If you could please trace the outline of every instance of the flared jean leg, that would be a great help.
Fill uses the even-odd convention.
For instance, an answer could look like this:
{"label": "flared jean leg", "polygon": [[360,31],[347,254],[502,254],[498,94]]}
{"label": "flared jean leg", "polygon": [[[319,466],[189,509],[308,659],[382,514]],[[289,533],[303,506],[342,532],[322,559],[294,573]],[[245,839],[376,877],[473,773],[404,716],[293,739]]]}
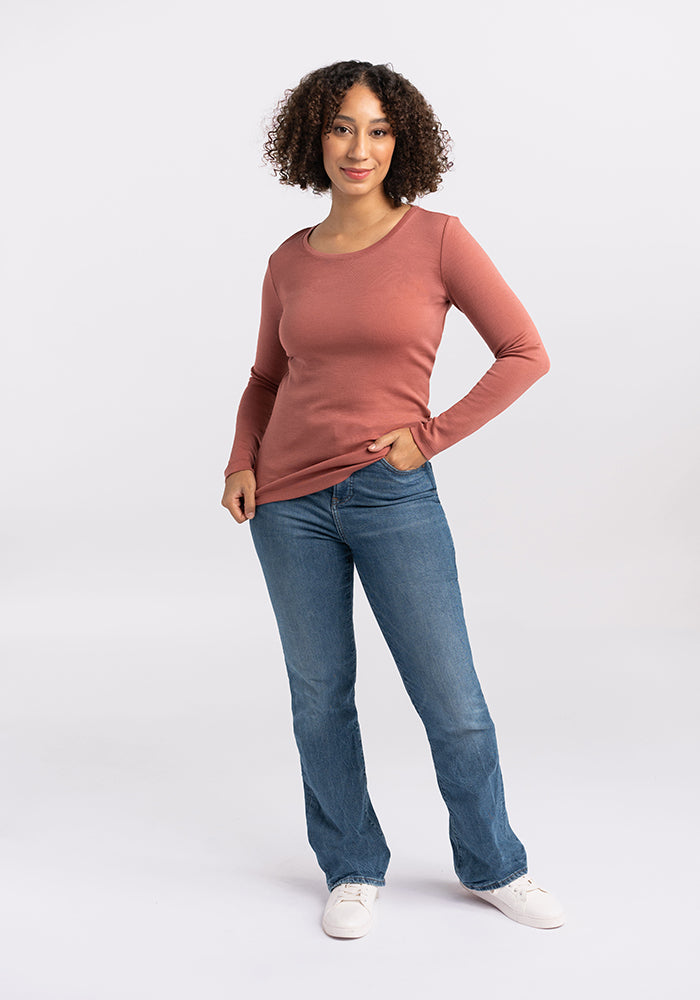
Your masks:
{"label": "flared jean leg", "polygon": [[278,626],[290,687],[294,734],[300,757],[308,839],[330,888],[347,881],[384,885],[390,853],[369,796],[359,723],[355,703],[356,651],[353,623],[354,562],[349,547],[336,533],[322,494],[259,505],[249,525]]}

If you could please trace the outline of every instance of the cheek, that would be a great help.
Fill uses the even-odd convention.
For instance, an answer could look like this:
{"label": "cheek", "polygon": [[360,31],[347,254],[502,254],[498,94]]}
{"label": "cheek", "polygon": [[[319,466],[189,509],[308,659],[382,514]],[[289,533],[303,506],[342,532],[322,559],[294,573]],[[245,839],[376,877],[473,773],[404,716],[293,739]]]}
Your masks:
{"label": "cheek", "polygon": [[339,156],[338,144],[331,138],[322,140],[322,148],[324,161],[330,163]]}
{"label": "cheek", "polygon": [[332,144],[322,139],[322,154],[324,167],[327,171],[332,165]]}

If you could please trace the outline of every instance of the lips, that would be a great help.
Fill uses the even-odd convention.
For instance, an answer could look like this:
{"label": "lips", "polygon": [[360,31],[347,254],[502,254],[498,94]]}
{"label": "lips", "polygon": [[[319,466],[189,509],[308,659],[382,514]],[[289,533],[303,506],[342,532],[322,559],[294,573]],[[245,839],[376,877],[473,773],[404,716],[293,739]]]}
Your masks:
{"label": "lips", "polygon": [[371,173],[371,169],[361,170],[355,170],[347,168],[341,168],[344,174],[346,174],[349,178],[354,179],[363,179]]}

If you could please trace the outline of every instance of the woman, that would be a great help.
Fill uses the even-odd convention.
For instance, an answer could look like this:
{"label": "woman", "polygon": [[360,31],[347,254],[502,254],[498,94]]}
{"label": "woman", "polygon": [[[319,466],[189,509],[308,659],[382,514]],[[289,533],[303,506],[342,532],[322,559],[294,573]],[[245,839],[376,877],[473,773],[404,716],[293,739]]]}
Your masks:
{"label": "woman", "polygon": [[[424,98],[408,80],[385,65],[346,60],[309,73],[279,102],[264,152],[282,183],[331,192],[331,211],[319,225],[296,232],[271,254],[263,282],[261,319],[255,362],[240,402],[222,502],[238,523],[248,522],[276,618],[291,688],[294,733],[300,755],[308,835],[330,891],[321,924],[330,937],[361,937],[371,928],[378,887],[383,886],[390,853],[369,797],[354,695],[356,669],[351,596],[355,567],[409,695],[426,728],[439,786],[448,809],[455,871],[464,888],[520,923],[551,928],[564,922],[560,904],[528,875],[526,853],[507,818],[495,731],[472,663],[450,530],[437,493],[431,458],[494,418],[549,369],[549,360],[529,314],[458,218],[412,205],[417,196],[437,190],[451,141]],[[449,305],[463,311],[494,353],[494,363],[469,393],[437,417],[427,407],[430,377]]]}

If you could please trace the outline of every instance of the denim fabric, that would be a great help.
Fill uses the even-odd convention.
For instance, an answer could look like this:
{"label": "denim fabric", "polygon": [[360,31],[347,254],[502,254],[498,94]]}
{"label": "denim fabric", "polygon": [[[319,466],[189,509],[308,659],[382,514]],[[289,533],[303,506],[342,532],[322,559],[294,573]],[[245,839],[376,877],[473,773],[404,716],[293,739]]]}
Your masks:
{"label": "denim fabric", "polygon": [[414,470],[400,471],[382,457],[335,485],[302,497],[260,504],[249,525],[276,619],[290,684],[294,733],[300,756],[308,837],[330,889],[345,881],[383,885],[391,854],[368,794],[364,759],[354,697],[356,660],[352,605],[355,568],[408,693],[425,727],[440,790],[449,812],[449,833],[457,877],[467,887],[484,890],[498,887],[527,872],[526,850],[509,826],[495,731],[473,664],[465,621],[452,537],[438,494],[431,461]]}

